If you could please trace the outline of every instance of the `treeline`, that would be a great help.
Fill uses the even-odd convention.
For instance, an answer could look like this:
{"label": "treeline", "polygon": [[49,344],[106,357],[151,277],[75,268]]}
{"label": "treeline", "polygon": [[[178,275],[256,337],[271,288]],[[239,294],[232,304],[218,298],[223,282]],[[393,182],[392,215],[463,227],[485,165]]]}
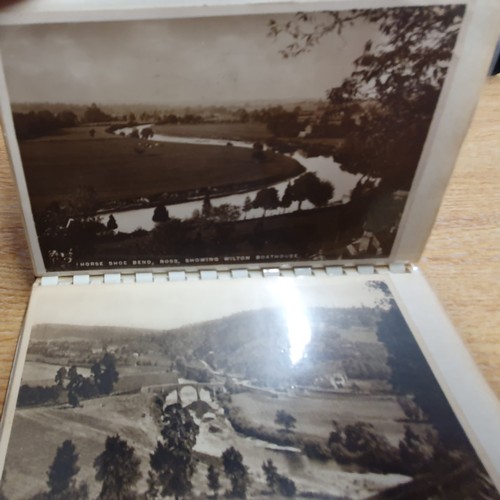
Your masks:
{"label": "treeline", "polygon": [[63,397],[66,396],[67,402],[73,407],[80,406],[80,399],[88,399],[102,395],[108,395],[112,392],[114,385],[118,380],[119,374],[116,368],[116,363],[114,355],[110,353],[105,353],[101,359],[93,363],[91,367],[91,374],[88,378],[78,373],[77,367],[73,365],[68,369],[65,367],[60,367],[57,372],[54,379],[55,384],[52,386],[30,386],[25,384],[20,387],[17,404],[20,407],[33,406],[63,402]]}
{"label": "treeline", "polygon": [[79,118],[75,112],[68,109],[55,113],[47,109],[36,111],[31,111],[26,113],[16,112],[13,113],[14,126],[18,140],[25,140],[51,134],[60,129],[74,127],[80,124],[89,123],[102,123],[118,119],[104,112],[94,103],[87,107]]}
{"label": "treeline", "polygon": [[34,138],[45,135],[49,135],[59,129],[64,128],[73,127],[78,124],[78,119],[75,113],[71,111],[65,111],[55,114],[48,110],[25,113],[13,113],[14,126],[18,140],[24,140]]}

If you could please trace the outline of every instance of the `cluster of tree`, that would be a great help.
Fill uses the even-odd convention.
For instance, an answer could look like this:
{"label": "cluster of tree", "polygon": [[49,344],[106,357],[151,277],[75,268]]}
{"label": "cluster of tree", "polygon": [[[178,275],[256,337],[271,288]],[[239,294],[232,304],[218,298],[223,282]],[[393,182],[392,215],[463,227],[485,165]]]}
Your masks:
{"label": "cluster of tree", "polygon": [[371,349],[376,350],[378,346],[369,346],[369,349],[362,349],[361,344],[357,346],[357,352],[355,356],[350,356],[342,360],[342,367],[348,377],[352,379],[371,380],[387,380],[390,373],[386,358],[383,354],[376,351],[373,353],[370,352]]}
{"label": "cluster of tree", "polygon": [[278,494],[285,497],[293,497],[296,493],[296,487],[294,481],[279,473],[277,468],[271,459],[269,459],[262,464],[262,469],[266,477],[266,482],[273,494]]}
{"label": "cluster of tree", "polygon": [[257,192],[255,198],[252,202],[249,197],[246,198],[243,207],[243,211],[247,212],[253,208],[263,208],[263,217],[265,217],[267,210],[274,210],[280,207],[289,208],[293,202],[297,201],[297,210],[300,211],[303,202],[307,200],[317,207],[325,206],[333,196],[334,188],[330,182],[320,180],[315,172],[306,172],[292,182],[288,184],[280,200],[277,189],[273,187],[263,189]]}
{"label": "cluster of tree", "polygon": [[[330,434],[326,448],[319,452],[323,454],[323,458],[333,458],[338,462],[342,464],[354,464],[365,467],[368,471],[386,473],[403,473],[403,466],[398,449],[390,444],[386,437],[376,431],[372,424],[358,421],[352,424],[348,424],[343,427],[335,421],[332,421],[334,429]],[[314,450],[318,452],[320,448]]]}
{"label": "cluster of tree", "polygon": [[[100,395],[107,395],[111,394],[115,383],[118,381],[119,375],[116,369],[116,361],[114,355],[110,353],[105,353],[101,359],[92,364],[91,369],[91,374],[88,378],[78,373],[76,366],[71,366],[68,371],[64,366],[58,370],[55,377],[55,383],[62,389],[66,389],[68,394],[68,401],[74,408],[80,404],[80,398],[88,399]],[[64,385],[66,381],[66,388]]]}
{"label": "cluster of tree", "polygon": [[214,207],[211,202],[209,193],[206,191],[203,201],[201,211],[197,210],[193,211],[192,220],[196,222],[202,220],[213,223],[232,222],[239,220],[241,216],[241,211],[238,206],[226,203]]}
{"label": "cluster of tree", "polygon": [[[112,121],[117,118],[104,112],[94,103],[77,114],[70,109],[65,109],[58,112],[53,112],[47,109],[32,111],[26,113],[14,112],[13,115],[14,126],[18,140],[25,140],[51,134],[60,129],[65,128],[75,127],[80,124],[91,123],[99,123]],[[93,134],[91,133],[92,138],[95,134],[95,129]]]}
{"label": "cluster of tree", "polygon": [[113,116],[106,113],[99,108],[96,103],[92,103],[89,107],[85,109],[82,118],[82,123],[101,123],[115,120]]}
{"label": "cluster of tree", "polygon": [[129,134],[129,137],[137,139],[141,138],[147,140],[153,137],[154,133],[154,130],[150,127],[144,127],[141,129],[133,128]]}
{"label": "cluster of tree", "polygon": [[284,410],[278,410],[276,413],[275,419],[275,423],[284,427],[285,431],[289,432],[290,430],[294,428],[296,423],[296,419],[295,417]]}
{"label": "cluster of tree", "polygon": [[162,118],[156,121],[157,124],[199,124],[204,122],[204,117],[198,114],[188,113],[181,115],[177,115],[173,113],[169,113],[171,114],[166,115]]}
{"label": "cluster of tree", "polygon": [[63,111],[55,114],[48,110],[41,110],[41,111],[25,113],[13,113],[14,126],[18,140],[25,140],[51,134],[57,130],[62,128],[75,127],[78,123],[78,119],[75,113],[69,110]]}
{"label": "cluster of tree", "polygon": [[381,282],[372,282],[370,286],[384,293],[386,304],[386,309],[382,311],[376,332],[379,341],[383,343],[388,353],[388,363],[390,370],[389,380],[395,392],[401,396],[411,396],[414,402],[423,412],[438,432],[441,439],[447,446],[457,448],[470,446],[469,442],[422,352],[419,347],[398,307],[385,284]]}
{"label": "cluster of tree", "polygon": [[92,375],[88,378],[78,373],[77,367],[73,365],[68,369],[61,367],[57,370],[54,380],[56,385],[46,387],[44,386],[37,386],[33,387],[26,385],[21,386],[18,398],[18,406],[24,406],[41,405],[58,401],[60,396],[66,391],[68,403],[74,407],[79,406],[81,398],[87,399],[101,395],[107,395],[111,393],[114,385],[118,380],[119,375],[116,369],[116,364],[114,356],[109,353],[105,353],[101,360],[95,362],[91,368]]}
{"label": "cluster of tree", "polygon": [[405,432],[397,447],[391,445],[387,438],[375,430],[373,425],[360,421],[342,426],[337,422],[332,421],[334,429],[331,433],[325,447],[319,443],[309,448],[309,454],[318,458],[327,459],[332,458],[341,464],[353,464],[363,467],[372,472],[387,473],[395,473],[413,476],[449,473],[465,461],[471,463],[476,467],[482,468],[473,450],[458,450],[454,447],[445,446],[437,433],[428,429],[424,431],[417,432],[409,425],[405,426]]}
{"label": "cluster of tree", "polygon": [[361,54],[355,59],[353,72],[345,78],[340,86],[328,90],[328,99],[332,106],[347,106],[369,100],[377,102],[377,106],[362,113],[358,121],[350,123],[343,145],[335,151],[336,158],[349,172],[365,174],[375,178],[382,178],[385,186],[392,189],[408,189],[413,178],[442,86],[446,75],[465,10],[464,5],[447,5],[449,6],[403,7],[383,9],[361,9],[349,11],[332,11],[321,14],[321,19],[310,13],[299,13],[293,18],[282,23],[272,20],[269,26],[269,36],[276,38],[286,37],[287,43],[281,51],[283,57],[297,57],[312,50],[328,35],[342,36],[345,30],[355,29],[363,23],[370,23],[382,36],[385,43],[375,43],[371,40],[367,41]]}
{"label": "cluster of tree", "polygon": [[[226,417],[237,432],[245,436],[262,440],[281,446],[287,446],[302,447],[301,437],[285,429],[276,430],[273,428],[261,426],[255,427],[254,423],[243,415],[239,409],[225,404],[230,402],[230,398],[227,397],[227,393],[216,394],[220,403],[224,406]],[[275,421],[276,424],[284,427],[284,423]]]}
{"label": "cluster of tree", "polygon": [[[141,476],[140,467],[140,460],[135,453],[135,449],[131,446],[117,434],[106,438],[104,451],[96,457],[93,464],[96,472],[95,479],[102,483],[99,499],[117,499],[136,498],[134,487]],[[79,455],[74,444],[71,440],[65,440],[57,450],[54,459],[47,472],[48,479],[47,481],[48,491],[37,494],[33,500],[62,500],[70,498],[76,500],[85,500],[89,499],[88,486],[84,481],[77,485],[76,477],[80,469],[78,465]]]}
{"label": "cluster of tree", "polygon": [[30,386],[24,383],[19,390],[17,404],[19,407],[28,406],[42,405],[53,402],[58,400],[60,393],[60,389],[57,385],[53,386]]}
{"label": "cluster of tree", "polygon": [[[161,418],[162,422],[161,437],[154,451],[150,456],[150,467],[147,480],[148,488],[144,495],[148,499],[163,498],[167,496],[179,498],[188,496],[192,489],[191,479],[196,467],[193,451],[199,429],[189,411],[178,405],[171,405],[161,409]],[[99,499],[122,499],[139,497],[135,487],[142,476],[140,467],[141,462],[133,447],[117,434],[106,438],[103,452],[94,459],[95,479],[102,484]],[[57,449],[55,457],[47,472],[49,491],[36,495],[38,499],[56,499],[73,498],[80,500],[88,499],[88,486],[82,482],[77,488],[76,477],[80,469],[78,465],[79,455],[72,440],[67,440]],[[221,458],[224,472],[231,484],[230,497],[245,498],[249,480],[248,468],[244,465],[241,453],[232,446],[223,452]],[[294,483],[278,473],[271,462],[266,465],[269,486],[274,490],[290,493],[296,489]],[[212,464],[208,467],[207,486],[216,496],[221,486],[219,469]]]}
{"label": "cluster of tree", "polygon": [[109,236],[113,230],[117,228],[116,219],[111,215],[105,225],[100,218],[93,215],[99,207],[98,194],[92,186],[79,186],[65,202],[53,202],[43,211],[35,213],[35,222],[42,252],[47,263],[52,265],[57,269],[64,269],[80,258],[88,259],[92,254],[95,243],[102,237]]}
{"label": "cluster of tree", "polygon": [[[162,497],[167,496],[183,497],[190,493],[192,487],[191,478],[195,470],[195,462],[193,454],[193,450],[199,432],[199,428],[190,413],[180,405],[176,404],[161,408],[161,440],[158,440],[155,450],[150,456],[150,470],[148,480],[148,492],[150,497],[154,498],[158,495]],[[163,401],[159,402],[163,407]]]}
{"label": "cluster of tree", "polygon": [[297,137],[300,131],[304,128],[304,124],[299,121],[299,110],[289,111],[285,110],[280,106],[265,109],[262,115],[262,120],[266,125],[268,130],[276,137]]}

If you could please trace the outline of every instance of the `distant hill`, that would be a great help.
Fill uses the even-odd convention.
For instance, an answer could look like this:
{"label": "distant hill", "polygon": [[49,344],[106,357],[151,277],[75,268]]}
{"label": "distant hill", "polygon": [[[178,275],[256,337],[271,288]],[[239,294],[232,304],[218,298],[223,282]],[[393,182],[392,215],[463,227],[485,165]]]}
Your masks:
{"label": "distant hill", "polygon": [[154,335],[159,335],[164,334],[157,330],[102,326],[87,326],[63,324],[41,324],[33,326],[30,339],[38,341],[77,341],[100,340],[104,339],[118,341],[139,336]]}
{"label": "distant hill", "polygon": [[[253,379],[276,382],[289,375],[293,369],[294,373],[301,372],[304,380],[314,379],[320,373],[332,373],[339,370],[348,371],[354,378],[358,374],[364,378],[385,378],[387,371],[387,351],[378,339],[376,333],[379,314],[376,309],[365,308],[332,309],[328,308],[312,308],[306,311],[308,322],[303,333],[299,331],[289,332],[287,320],[282,309],[265,309],[241,312],[222,318],[164,331],[116,327],[61,325],[46,324],[34,326],[32,336],[33,341],[70,342],[79,343],[78,350],[86,350],[104,341],[117,346],[126,345],[131,349],[155,352],[171,360],[182,358],[189,363],[209,362],[214,368]],[[301,362],[293,361],[290,352],[298,346],[303,349]]]}

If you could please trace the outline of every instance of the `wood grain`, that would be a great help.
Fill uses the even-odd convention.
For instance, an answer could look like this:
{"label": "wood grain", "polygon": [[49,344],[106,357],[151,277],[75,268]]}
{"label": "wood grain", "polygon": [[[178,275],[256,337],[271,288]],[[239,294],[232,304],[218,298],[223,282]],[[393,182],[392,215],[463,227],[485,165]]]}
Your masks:
{"label": "wood grain", "polygon": [[[500,77],[490,79],[485,85],[477,111],[467,138],[463,146],[453,177],[446,194],[435,226],[420,264],[464,341],[496,394],[500,397],[500,314],[499,310],[500,242],[499,208],[500,204],[500,183],[498,167],[500,163]],[[0,140],[0,304],[1,310],[0,341],[0,408],[3,404],[17,340],[28,299],[33,278],[19,204],[3,142]]]}

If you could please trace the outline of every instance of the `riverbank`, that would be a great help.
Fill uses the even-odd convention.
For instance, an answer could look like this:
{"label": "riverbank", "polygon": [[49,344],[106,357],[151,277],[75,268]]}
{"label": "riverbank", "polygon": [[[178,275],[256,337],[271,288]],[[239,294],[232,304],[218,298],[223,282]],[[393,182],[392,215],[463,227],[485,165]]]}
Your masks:
{"label": "riverbank", "polygon": [[[79,205],[86,215],[85,205],[117,210],[127,209],[139,199],[142,205],[147,197],[151,204],[178,199],[180,195],[185,199],[204,195],[208,187],[212,193],[242,191],[295,177],[305,170],[293,158],[267,151],[264,161],[256,160],[252,155],[252,150],[235,147],[159,142],[150,142],[143,148],[137,139],[124,137],[119,139],[111,136],[100,138],[81,138],[73,140],[57,140],[53,137],[45,141],[41,140],[21,142],[20,147],[32,206],[35,213],[40,213],[53,203]],[[82,188],[91,195],[91,199],[83,199]]]}

